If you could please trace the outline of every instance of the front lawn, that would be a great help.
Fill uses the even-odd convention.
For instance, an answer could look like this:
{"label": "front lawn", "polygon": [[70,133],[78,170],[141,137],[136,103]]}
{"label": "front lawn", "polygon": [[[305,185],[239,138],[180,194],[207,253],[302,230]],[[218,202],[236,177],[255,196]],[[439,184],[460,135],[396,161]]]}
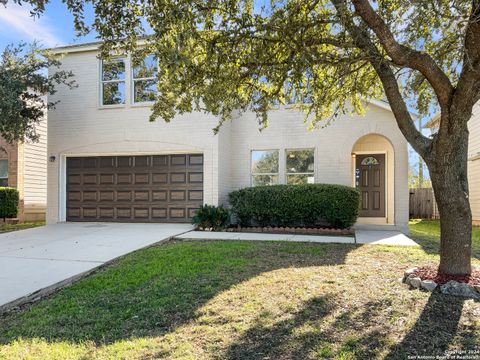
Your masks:
{"label": "front lawn", "polygon": [[45,225],[45,221],[37,221],[35,222],[27,222],[15,224],[6,224],[4,223],[0,224],[0,234],[3,233],[26,229],[36,227],[43,226]]}
{"label": "front lawn", "polygon": [[[409,224],[410,232],[410,236],[422,246],[425,251],[436,254],[439,252],[440,238],[440,225],[439,220],[411,220]],[[480,227],[474,225],[472,233],[472,254],[476,259],[480,259]]]}
{"label": "front lawn", "polygon": [[179,359],[404,359],[407,355],[443,353],[446,349],[480,347],[480,304],[458,298],[410,290],[399,282],[403,269],[439,259],[419,248],[265,242],[216,241],[194,242],[184,241],[167,243],[131,254],[113,265],[38,303],[0,318],[0,358],[13,359],[145,359],[156,358]]}

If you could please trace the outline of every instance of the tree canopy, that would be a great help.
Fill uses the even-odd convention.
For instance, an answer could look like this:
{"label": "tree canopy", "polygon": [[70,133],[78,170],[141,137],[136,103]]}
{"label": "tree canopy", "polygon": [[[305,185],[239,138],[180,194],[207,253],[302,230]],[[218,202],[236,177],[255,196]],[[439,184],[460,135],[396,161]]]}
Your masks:
{"label": "tree canopy", "polygon": [[[233,109],[256,111],[263,125],[267,123],[267,110],[275,101],[285,102],[287,97],[285,83],[291,84],[288,89],[298,95],[298,100],[310,96],[310,104],[298,104],[312,115],[315,123],[331,119],[344,112],[363,112],[363,99],[384,97],[384,90],[376,66],[385,68],[385,76],[397,81],[401,93],[417,111],[424,115],[436,104],[439,93],[448,93],[459,81],[465,61],[475,61],[477,54],[464,52],[464,42],[476,1],[414,0],[379,0],[370,5],[368,1],[322,0],[273,0],[261,6],[254,0],[105,1],[95,0],[84,1],[69,0],[65,2],[74,15],[76,28],[82,34],[94,29],[104,41],[104,55],[116,48],[132,51],[139,49],[138,39],[142,38],[143,51],[156,53],[160,61],[159,92],[162,96],[157,99],[152,118],[172,119],[176,112],[188,112],[194,108],[220,115],[222,120],[228,119]],[[95,17],[92,23],[85,23],[83,12],[88,3],[94,6]],[[42,13],[47,0],[14,1],[18,3],[28,2],[35,6],[35,12]],[[408,118],[405,104],[399,104],[398,111]],[[365,21],[364,15],[373,11],[373,16],[370,21]],[[419,137],[411,128],[410,135]],[[373,30],[372,23],[378,23]],[[386,97],[391,101],[387,90]]]}
{"label": "tree canopy", "polygon": [[30,140],[35,141],[39,139],[36,130],[36,125],[46,117],[46,111],[56,105],[46,99],[46,95],[55,93],[57,84],[65,84],[71,87],[75,85],[71,78],[73,74],[67,71],[57,71],[47,76],[48,65],[56,66],[60,64],[58,60],[35,44],[29,45],[23,43],[17,46],[11,45],[6,47],[1,55],[0,62],[0,135],[9,142]]}

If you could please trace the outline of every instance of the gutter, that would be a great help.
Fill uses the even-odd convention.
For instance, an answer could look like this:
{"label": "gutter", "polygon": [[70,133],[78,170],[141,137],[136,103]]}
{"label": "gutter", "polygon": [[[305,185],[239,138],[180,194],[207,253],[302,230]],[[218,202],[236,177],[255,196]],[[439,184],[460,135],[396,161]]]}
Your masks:
{"label": "gutter", "polygon": [[474,155],[467,160],[470,161],[480,160],[480,152],[479,152],[475,155]]}

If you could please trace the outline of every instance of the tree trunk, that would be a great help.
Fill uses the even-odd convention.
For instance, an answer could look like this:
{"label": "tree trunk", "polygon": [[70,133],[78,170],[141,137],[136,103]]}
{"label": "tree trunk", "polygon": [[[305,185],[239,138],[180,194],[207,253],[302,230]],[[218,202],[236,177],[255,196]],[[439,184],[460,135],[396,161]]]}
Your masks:
{"label": "tree trunk", "polygon": [[472,217],[469,199],[467,170],[468,154],[468,131],[466,122],[462,129],[448,129],[455,133],[444,134],[438,133],[440,137],[436,147],[436,155],[428,162],[432,183],[440,215],[441,233],[439,272],[447,274],[458,275],[471,274]]}

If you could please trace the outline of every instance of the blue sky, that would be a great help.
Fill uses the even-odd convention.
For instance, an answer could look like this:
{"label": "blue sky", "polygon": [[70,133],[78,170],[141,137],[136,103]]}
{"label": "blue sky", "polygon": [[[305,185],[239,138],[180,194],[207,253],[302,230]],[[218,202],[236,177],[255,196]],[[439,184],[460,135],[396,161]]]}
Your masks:
{"label": "blue sky", "polygon": [[7,7],[0,5],[0,49],[11,43],[17,43],[21,41],[30,42],[37,40],[45,47],[51,47],[79,42],[85,42],[95,40],[95,36],[91,35],[81,38],[76,38],[73,23],[73,17],[67,10],[64,4],[59,0],[53,0],[46,8],[46,12],[39,18],[32,18],[30,15],[30,7],[26,5],[21,6],[9,1]]}

